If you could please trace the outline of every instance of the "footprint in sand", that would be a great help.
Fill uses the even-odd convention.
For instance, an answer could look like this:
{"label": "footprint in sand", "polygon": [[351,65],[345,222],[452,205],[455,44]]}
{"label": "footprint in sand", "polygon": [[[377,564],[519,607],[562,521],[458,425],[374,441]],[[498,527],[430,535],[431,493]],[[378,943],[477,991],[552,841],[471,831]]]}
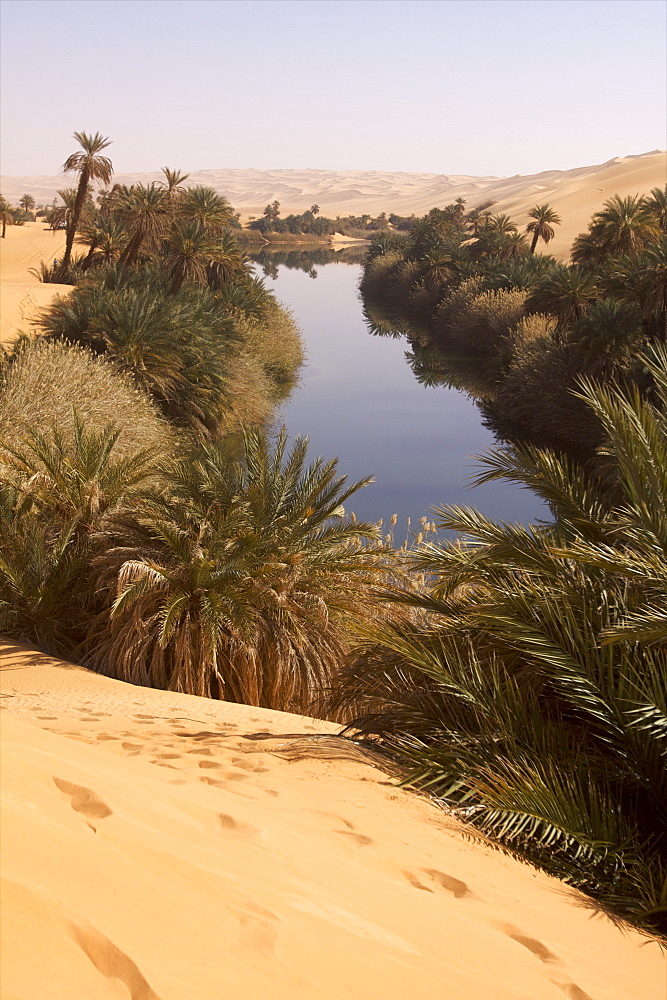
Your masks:
{"label": "footprint in sand", "polygon": [[276,914],[253,904],[247,904],[238,914],[240,925],[240,938],[239,943],[241,947],[248,948],[266,956],[274,956],[278,935],[278,925],[280,921]]}
{"label": "footprint in sand", "polygon": [[457,899],[462,898],[479,899],[470,889],[466,883],[454,877],[435,869],[420,869],[423,873],[429,876],[441,887],[452,894]]}
{"label": "footprint in sand", "polygon": [[549,981],[564,993],[568,1000],[593,1000],[590,996],[575,983],[568,979],[562,962],[549,948],[540,941],[527,935],[520,929],[508,924],[492,924],[496,929],[526,949],[542,963],[553,970],[553,976]]}
{"label": "footprint in sand", "polygon": [[59,790],[70,797],[72,809],[82,814],[88,819],[101,819],[112,815],[112,811],[91,789],[71,783],[65,780],[53,777],[53,781]]}
{"label": "footprint in sand", "polygon": [[401,873],[407,881],[408,881],[410,885],[417,889],[431,893],[435,892],[434,890],[422,884],[414,874],[406,870]]}
{"label": "footprint in sand", "polygon": [[261,833],[260,829],[252,824],[246,823],[237,820],[232,816],[221,812],[218,816],[221,827],[225,834],[229,836],[241,838],[248,838],[256,836]]}
{"label": "footprint in sand", "polygon": [[138,967],[126,953],[121,950],[103,934],[90,924],[76,924],[72,922],[69,926],[69,931],[72,938],[102,975],[110,979],[117,979],[126,986],[132,1000],[161,1000],[152,989]]}
{"label": "footprint in sand", "polygon": [[341,836],[347,837],[351,842],[360,847],[368,846],[374,844],[373,839],[365,835],[352,832],[349,830],[340,831],[334,831]]}

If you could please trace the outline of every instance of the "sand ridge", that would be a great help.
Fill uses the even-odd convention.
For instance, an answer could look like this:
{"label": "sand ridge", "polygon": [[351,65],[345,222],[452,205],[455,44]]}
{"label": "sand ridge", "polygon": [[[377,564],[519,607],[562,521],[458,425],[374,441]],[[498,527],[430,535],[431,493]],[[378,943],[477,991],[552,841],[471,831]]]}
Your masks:
{"label": "sand ridge", "polygon": [[131,998],[135,1000],[261,1000],[405,999],[518,1000],[659,1000],[665,980],[665,959],[657,945],[591,911],[584,898],[545,875],[464,835],[464,828],[432,804],[397,787],[387,772],[351,753],[331,723],[123,684],[12,643],[1,650],[3,953],[0,977],[3,1000]]}
{"label": "sand ridge", "polygon": [[[324,216],[394,213],[401,215],[423,215],[434,207],[442,207],[461,196],[472,208],[488,200],[494,200],[493,212],[508,212],[522,228],[528,220],[527,212],[534,204],[547,202],[562,216],[563,222],[549,248],[557,257],[567,256],[574,236],[585,230],[590,217],[610,196],[648,193],[654,187],[667,184],[667,153],[658,150],[647,153],[614,158],[604,163],[565,170],[547,170],[534,174],[502,178],[430,173],[416,174],[378,170],[364,171],[224,169],[191,171],[187,183],[208,185],[225,195],[242,217],[260,216],[265,205],[277,199],[281,205],[281,213],[303,212],[316,202]],[[14,202],[25,192],[32,194],[38,202],[49,202],[63,183],[62,175],[47,176],[1,177],[0,185],[5,197]],[[164,180],[162,172],[115,174],[114,182],[126,184]]]}

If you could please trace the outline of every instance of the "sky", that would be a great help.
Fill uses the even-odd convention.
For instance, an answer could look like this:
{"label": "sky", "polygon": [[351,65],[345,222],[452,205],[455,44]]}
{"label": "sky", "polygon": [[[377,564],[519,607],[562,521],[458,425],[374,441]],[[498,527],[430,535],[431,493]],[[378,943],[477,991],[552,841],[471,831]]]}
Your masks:
{"label": "sky", "polygon": [[396,171],[505,176],[586,165],[667,146],[667,3],[658,0],[137,0],[2,0],[0,29],[2,69],[0,92],[2,173],[13,175],[55,174],[75,147],[73,131],[100,132],[114,141],[108,152],[118,173],[153,171],[165,165],[185,170],[232,168],[305,168]]}

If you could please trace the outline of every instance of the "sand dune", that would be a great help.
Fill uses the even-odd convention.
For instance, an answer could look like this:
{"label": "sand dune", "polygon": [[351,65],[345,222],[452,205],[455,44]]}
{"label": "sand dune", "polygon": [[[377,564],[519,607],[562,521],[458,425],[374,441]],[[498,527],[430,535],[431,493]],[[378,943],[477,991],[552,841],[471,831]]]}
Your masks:
{"label": "sand dune", "polygon": [[56,294],[71,292],[71,286],[47,283],[42,283],[30,272],[30,268],[37,268],[41,261],[51,262],[62,257],[65,245],[65,233],[49,231],[42,222],[7,227],[5,239],[0,239],[0,345],[13,340],[20,329],[29,332],[40,309],[48,305]]}
{"label": "sand dune", "polygon": [[[236,169],[202,170],[190,172],[188,183],[209,185],[226,196],[243,217],[259,216],[266,204],[276,199],[280,201],[282,214],[301,212],[317,202],[323,215],[378,214],[382,211],[404,215],[422,215],[433,207],[441,207],[460,196],[466,199],[471,207],[490,199],[495,200],[494,211],[509,212],[521,226],[525,224],[527,211],[537,202],[549,202],[562,216],[564,222],[550,248],[559,256],[567,253],[574,237],[585,228],[590,217],[613,194],[624,195],[642,193],[667,182],[667,153],[655,151],[645,154],[615,158],[605,163],[562,171],[549,170],[533,175],[518,175],[507,178],[438,174],[415,174],[379,171],[278,170]],[[38,202],[50,202],[64,182],[61,176],[0,177],[0,188],[10,201],[16,202],[24,192],[32,194]],[[113,180],[125,184],[163,179],[161,171],[148,174],[116,174]]]}
{"label": "sand dune", "polygon": [[584,898],[549,877],[464,836],[464,829],[431,804],[398,788],[382,770],[349,755],[333,724],[123,684],[19,646],[2,647],[2,718],[3,954],[0,974],[3,1000],[121,1000],[301,1000],[436,1000],[564,1000],[658,1000],[664,987],[665,959],[657,945],[591,911]]}

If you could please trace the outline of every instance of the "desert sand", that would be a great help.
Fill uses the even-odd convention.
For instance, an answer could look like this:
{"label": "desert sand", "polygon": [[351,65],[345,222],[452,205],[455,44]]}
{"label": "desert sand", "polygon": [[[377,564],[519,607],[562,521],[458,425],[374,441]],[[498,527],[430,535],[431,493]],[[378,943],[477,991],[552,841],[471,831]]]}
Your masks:
{"label": "desert sand", "polygon": [[128,685],[13,644],[0,649],[2,688],[2,932],[1,994],[4,1000],[296,1000],[574,1000],[662,1000],[666,960],[657,943],[611,923],[576,892],[466,834],[466,828],[425,799],[396,787],[395,779],[336,735],[338,727],[326,722]]}
{"label": "desert sand", "polygon": [[[617,157],[602,164],[502,178],[441,174],[418,174],[384,171],[360,171],[224,169],[191,171],[187,183],[208,185],[225,195],[242,217],[260,216],[265,205],[277,199],[281,205],[281,215],[302,212],[317,202],[324,216],[394,213],[401,215],[422,215],[434,207],[442,207],[461,195],[472,208],[490,199],[494,201],[493,212],[508,212],[522,228],[525,224],[528,210],[537,203],[548,202],[562,216],[563,222],[549,248],[556,256],[566,256],[576,235],[585,230],[590,217],[612,195],[642,194],[667,183],[667,154],[662,150],[642,154]],[[63,185],[63,175],[48,176],[0,177],[0,190],[14,204],[24,193],[30,193],[40,202],[49,202]],[[147,174],[116,174],[113,181],[123,184],[164,180],[162,172]]]}
{"label": "desert sand", "polygon": [[65,245],[65,233],[60,231],[54,232],[48,229],[42,221],[17,226],[7,226],[5,239],[0,239],[0,345],[13,340],[19,330],[30,331],[40,309],[48,305],[55,295],[71,292],[71,286],[40,282],[29,270],[37,267],[42,260],[52,264],[53,259],[62,257]]}

